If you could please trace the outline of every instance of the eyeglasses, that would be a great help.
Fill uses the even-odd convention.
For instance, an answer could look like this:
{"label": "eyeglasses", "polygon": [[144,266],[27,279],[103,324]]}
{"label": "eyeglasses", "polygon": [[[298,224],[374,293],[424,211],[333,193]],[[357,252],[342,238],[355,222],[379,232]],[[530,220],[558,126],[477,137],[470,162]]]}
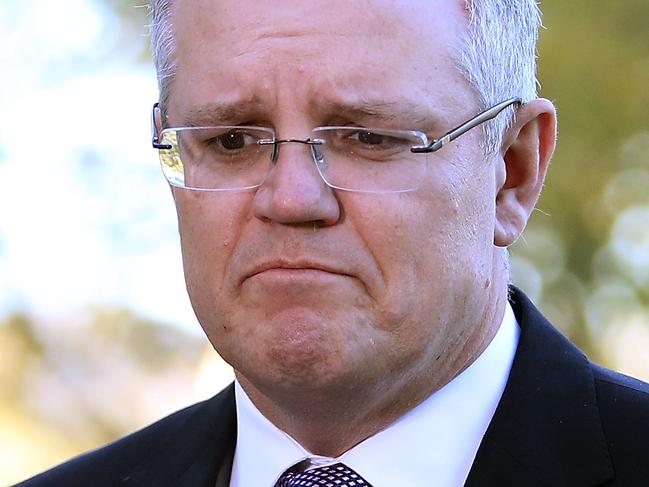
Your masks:
{"label": "eyeglasses", "polygon": [[155,120],[156,112],[160,110],[158,103],[154,104],[152,146],[158,150],[164,176],[172,186],[200,191],[229,191],[254,189],[262,185],[278,159],[280,144],[296,143],[307,146],[319,174],[329,187],[341,190],[374,193],[396,193],[416,190],[423,179],[428,162],[428,156],[475,127],[494,118],[509,106],[521,104],[521,100],[517,98],[504,101],[484,111],[438,138],[431,140],[421,131],[343,126],[326,126],[314,128],[308,139],[277,139],[274,129],[254,126],[219,126],[175,127],[158,130]]}

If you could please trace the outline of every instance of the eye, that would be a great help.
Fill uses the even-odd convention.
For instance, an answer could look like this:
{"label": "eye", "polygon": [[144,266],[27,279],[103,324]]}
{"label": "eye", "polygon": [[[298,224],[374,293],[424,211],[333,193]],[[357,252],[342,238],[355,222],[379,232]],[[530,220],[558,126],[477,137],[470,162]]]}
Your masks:
{"label": "eye", "polygon": [[346,135],[348,145],[350,144],[356,147],[356,150],[363,150],[367,151],[388,153],[397,152],[401,150],[406,150],[413,144],[407,139],[405,139],[395,134],[384,133],[378,130],[350,129]]}
{"label": "eye", "polygon": [[316,148],[318,152],[328,152],[346,157],[352,157],[359,160],[359,158],[376,161],[384,161],[409,155],[410,148],[422,142],[414,136],[408,138],[408,132],[378,128],[335,126],[333,127],[320,127],[315,129],[316,138],[324,138],[325,146]]}
{"label": "eye", "polygon": [[227,151],[232,151],[241,150],[255,145],[259,139],[258,135],[240,130],[232,130],[228,132],[214,137],[209,142],[217,145],[221,148]]}
{"label": "eye", "polygon": [[384,143],[386,138],[384,135],[373,132],[367,131],[358,131],[356,135],[358,139],[358,141],[364,144],[371,145],[380,145]]}
{"label": "eye", "polygon": [[245,145],[245,138],[243,134],[239,132],[230,132],[220,137],[220,142],[222,146],[226,149],[231,150],[242,149]]}

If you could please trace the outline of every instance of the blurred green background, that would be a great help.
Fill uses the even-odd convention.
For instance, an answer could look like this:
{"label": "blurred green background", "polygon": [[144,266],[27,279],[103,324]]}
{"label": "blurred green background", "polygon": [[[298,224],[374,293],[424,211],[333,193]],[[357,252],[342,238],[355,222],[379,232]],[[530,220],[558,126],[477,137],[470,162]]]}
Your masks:
{"label": "blurred green background", "polygon": [[[541,33],[539,69],[542,95],[554,101],[559,111],[559,142],[543,195],[523,238],[512,248],[512,280],[526,291],[553,322],[599,363],[649,380],[649,27],[649,3],[645,0],[572,0],[546,0],[542,4],[546,29]],[[11,305],[0,319],[0,485],[15,482],[84,450],[98,446],[197,399],[215,392],[232,377],[228,369],[213,352],[192,322],[186,327],[154,318],[127,305],[88,302],[72,313],[46,315],[30,306]],[[137,71],[147,70],[153,78],[147,43],[145,10],[126,0],[83,1],[84,7],[111,14],[118,35],[92,64],[79,59],[71,70],[87,71],[115,59]],[[68,8],[52,21],[73,23],[82,21],[74,8]],[[11,8],[0,2],[0,21],[11,32]],[[0,257],[4,237],[15,231],[0,215]],[[13,52],[21,52],[21,37],[33,32],[13,32]],[[0,170],[3,164],[2,137],[0,132]],[[16,210],[3,205],[0,214]],[[44,3],[33,0],[34,8]]]}

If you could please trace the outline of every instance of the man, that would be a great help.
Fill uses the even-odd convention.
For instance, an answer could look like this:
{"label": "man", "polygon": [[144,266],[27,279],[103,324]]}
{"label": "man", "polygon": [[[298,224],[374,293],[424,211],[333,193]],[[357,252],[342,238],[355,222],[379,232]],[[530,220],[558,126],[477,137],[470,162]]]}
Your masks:
{"label": "man", "polygon": [[520,236],[539,196],[555,142],[555,109],[535,94],[535,45],[539,20],[533,0],[291,1],[160,0],[152,2],[153,38],[161,90],[160,104],[154,108],[154,138],[177,208],[187,286],[196,315],[214,347],[236,370],[237,383],[207,402],[186,409],[132,435],[39,476],[23,485],[236,486],[340,485],[545,486],[648,485],[649,386],[592,365],[545,321],[519,290],[509,290],[506,249]]}

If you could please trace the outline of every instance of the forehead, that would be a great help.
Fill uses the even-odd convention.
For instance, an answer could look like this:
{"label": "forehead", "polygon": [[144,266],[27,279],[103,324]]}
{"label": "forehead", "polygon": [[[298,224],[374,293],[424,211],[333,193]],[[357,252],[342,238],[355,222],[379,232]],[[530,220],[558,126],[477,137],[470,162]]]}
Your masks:
{"label": "forehead", "polygon": [[466,21],[464,3],[458,0],[277,0],[262,3],[257,0],[176,0],[172,20],[177,47],[177,72],[173,98],[183,105],[199,106],[205,103],[239,100],[252,100],[275,106],[288,98],[297,105],[325,103],[333,107],[359,101],[375,100],[396,103],[401,99],[408,102],[426,98],[434,91],[436,97],[452,99],[467,85],[455,67],[453,56],[458,52]]}

